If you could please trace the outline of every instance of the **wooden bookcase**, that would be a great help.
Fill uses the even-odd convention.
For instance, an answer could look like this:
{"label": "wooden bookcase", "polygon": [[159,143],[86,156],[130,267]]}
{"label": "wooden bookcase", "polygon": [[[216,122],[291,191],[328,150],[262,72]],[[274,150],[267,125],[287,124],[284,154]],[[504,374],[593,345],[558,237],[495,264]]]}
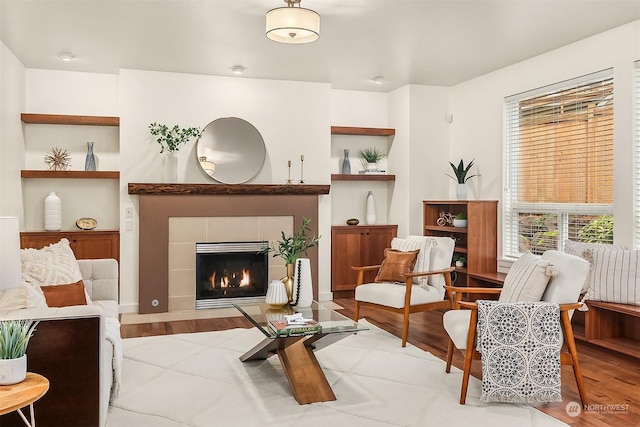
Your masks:
{"label": "wooden bookcase", "polygon": [[[433,201],[423,201],[423,235],[429,236],[452,237],[456,243],[454,254],[466,258],[466,265],[461,268],[456,268],[454,277],[456,286],[477,286],[483,277],[494,278],[498,281],[488,280],[485,286],[497,285],[501,276],[497,272],[497,201],[489,200],[452,201],[437,200]],[[437,221],[443,211],[454,214],[466,213],[468,224],[467,228],[460,228],[449,225],[439,226]]]}

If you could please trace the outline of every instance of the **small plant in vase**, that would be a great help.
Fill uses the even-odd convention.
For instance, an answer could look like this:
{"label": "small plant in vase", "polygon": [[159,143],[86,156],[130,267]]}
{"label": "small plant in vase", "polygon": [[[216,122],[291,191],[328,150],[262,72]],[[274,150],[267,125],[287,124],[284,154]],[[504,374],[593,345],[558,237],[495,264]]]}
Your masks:
{"label": "small plant in vase", "polygon": [[379,162],[386,157],[386,153],[383,151],[375,147],[370,147],[360,151],[360,156],[362,160],[363,165],[366,170],[377,170]]}
{"label": "small plant in vase", "polygon": [[478,175],[469,175],[469,171],[474,164],[475,159],[470,162],[465,166],[462,158],[457,166],[450,162],[449,162],[456,178],[448,174],[446,175],[455,180],[456,180],[457,184],[456,194],[458,200],[466,200],[467,196],[467,181]]}
{"label": "small plant in vase", "polygon": [[454,260],[455,266],[459,268],[463,268],[466,264],[466,260],[465,257],[458,255],[454,255]]}
{"label": "small plant in vase", "polygon": [[177,124],[170,129],[168,126],[154,122],[149,125],[149,130],[152,135],[157,137],[156,140],[160,145],[161,149],[160,153],[167,153],[165,160],[165,168],[163,172],[163,181],[168,182],[173,182],[177,181],[177,158],[174,152],[179,151],[180,147],[188,142],[192,138],[199,138],[203,131],[199,128],[189,127],[191,128],[180,128]]}
{"label": "small plant in vase", "polygon": [[319,240],[321,236],[316,237],[314,233],[310,238],[307,234],[312,232],[310,225],[311,219],[303,218],[303,222],[300,228],[291,236],[287,236],[281,230],[281,240],[277,240],[277,245],[270,247],[268,246],[262,249],[262,253],[266,253],[273,252],[273,257],[281,257],[285,262],[287,270],[287,275],[281,279],[285,285],[290,302],[294,291],[293,290],[294,265],[297,259],[303,255],[307,255],[309,249],[318,245]]}
{"label": "small plant in vase", "polygon": [[28,343],[34,332],[38,322],[31,320],[9,320],[5,321],[0,321],[0,385],[8,385],[17,383],[23,381],[26,376],[26,352]]}

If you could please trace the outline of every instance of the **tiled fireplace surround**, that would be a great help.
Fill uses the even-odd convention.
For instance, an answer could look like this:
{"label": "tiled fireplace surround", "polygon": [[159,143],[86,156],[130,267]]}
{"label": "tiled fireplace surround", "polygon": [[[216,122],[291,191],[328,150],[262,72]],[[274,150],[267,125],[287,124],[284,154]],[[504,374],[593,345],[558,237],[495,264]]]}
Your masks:
{"label": "tiled fireplace surround", "polygon": [[[288,234],[301,225],[303,218],[312,218],[311,226],[314,233],[318,234],[318,195],[329,193],[329,185],[241,185],[203,184],[141,184],[129,183],[129,194],[139,195],[139,314],[158,313],[191,309],[195,308],[195,241],[246,241],[267,240],[271,242],[280,238],[280,230]],[[282,259],[269,256],[269,278],[280,278],[285,274]],[[311,262],[314,298],[318,298],[317,275],[318,262],[317,247],[308,251]]]}

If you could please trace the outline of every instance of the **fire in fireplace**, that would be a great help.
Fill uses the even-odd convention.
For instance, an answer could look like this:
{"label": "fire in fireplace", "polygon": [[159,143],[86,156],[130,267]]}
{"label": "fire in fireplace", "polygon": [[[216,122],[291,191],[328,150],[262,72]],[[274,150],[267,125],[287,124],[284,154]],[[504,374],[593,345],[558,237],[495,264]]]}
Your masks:
{"label": "fire in fireplace", "polygon": [[266,294],[268,280],[268,254],[259,252],[268,245],[268,241],[255,241],[253,242],[226,242],[196,243],[196,309],[229,307],[233,301],[263,301]]}

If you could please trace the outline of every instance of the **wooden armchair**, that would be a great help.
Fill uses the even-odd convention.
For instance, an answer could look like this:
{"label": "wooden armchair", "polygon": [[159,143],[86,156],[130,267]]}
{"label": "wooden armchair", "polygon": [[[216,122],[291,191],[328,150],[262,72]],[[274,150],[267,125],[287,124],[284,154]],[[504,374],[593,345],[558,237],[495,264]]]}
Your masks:
{"label": "wooden armchair", "polygon": [[[578,301],[581,289],[590,266],[584,259],[557,251],[546,251],[541,258],[551,262],[556,269],[556,273],[548,282],[540,301],[555,302],[559,304],[560,310],[560,319],[564,341],[568,351],[560,351],[560,363],[572,366],[580,397],[583,405],[587,405],[587,398],[582,378],[574,336],[570,320],[574,310],[583,306]],[[478,317],[477,302],[462,301],[463,294],[501,294],[502,288],[475,288],[447,287],[452,303],[452,309],[446,313],[443,318],[444,327],[450,338],[446,362],[446,373],[450,372],[453,357],[454,347],[465,352],[462,384],[460,398],[460,404],[465,404],[472,361],[481,359],[481,353],[477,351],[475,343]],[[534,299],[519,299],[519,301],[537,301]],[[458,310],[463,307],[469,310]]]}
{"label": "wooden armchair", "polygon": [[364,283],[364,272],[379,270],[381,266],[351,267],[358,272],[355,294],[355,307],[354,320],[358,321],[360,314],[360,309],[364,307],[389,311],[403,314],[402,339],[402,347],[406,347],[410,314],[414,313],[449,308],[450,302],[444,298],[445,292],[445,286],[451,287],[451,278],[450,274],[455,268],[450,266],[454,247],[454,240],[447,237],[408,236],[405,240],[394,238],[392,242],[392,249],[407,251],[420,249],[413,272],[402,273],[403,282],[380,281],[372,283]]}

